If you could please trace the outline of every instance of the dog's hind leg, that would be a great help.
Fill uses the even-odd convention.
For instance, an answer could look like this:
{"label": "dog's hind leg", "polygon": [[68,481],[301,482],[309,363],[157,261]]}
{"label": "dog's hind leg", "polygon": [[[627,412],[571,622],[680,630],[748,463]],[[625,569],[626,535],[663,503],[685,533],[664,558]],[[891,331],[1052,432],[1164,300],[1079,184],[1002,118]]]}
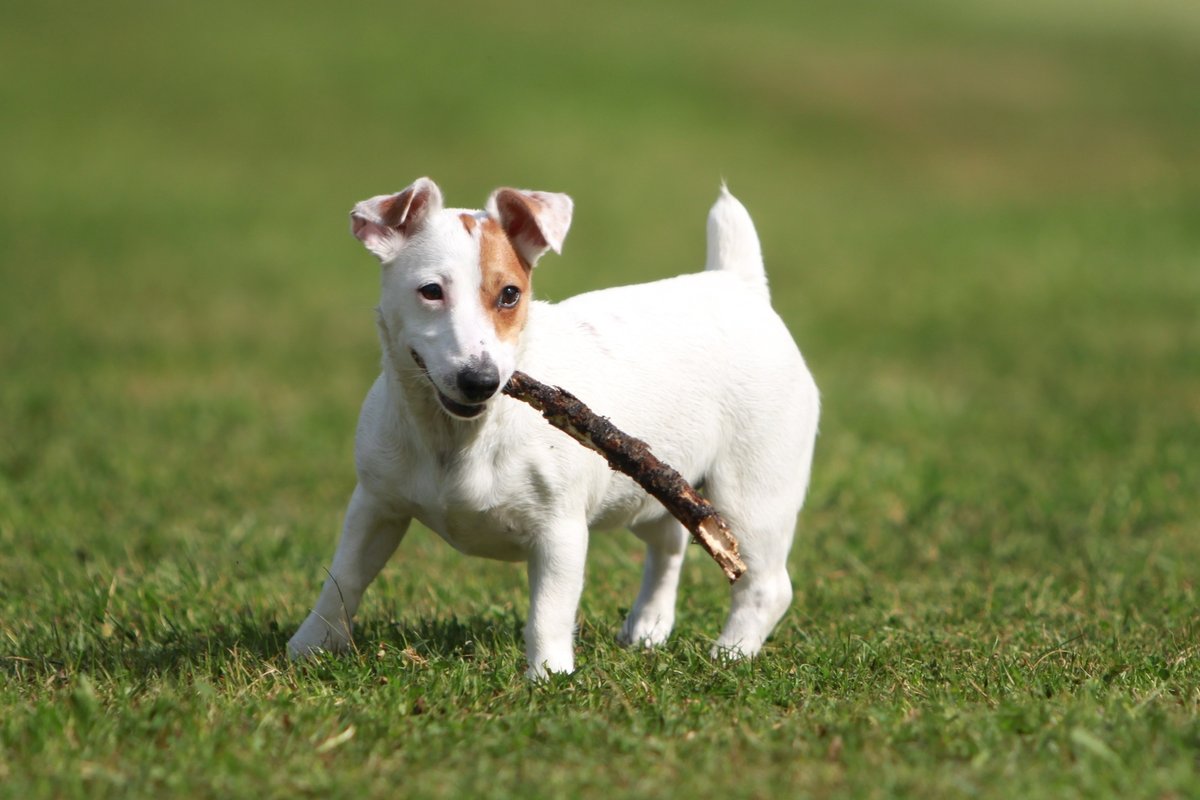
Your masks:
{"label": "dog's hind leg", "polygon": [[[757,653],[788,608],[793,594],[792,586],[786,567],[787,549],[780,548],[765,557],[759,553],[742,553],[749,569],[733,586],[731,610],[713,650],[713,656],[751,656]],[[791,536],[780,532],[779,538]]]}
{"label": "dog's hind leg", "polygon": [[294,659],[304,658],[318,651],[343,651],[351,644],[352,619],[365,589],[376,576],[393,553],[406,532],[410,519],[392,514],[360,486],[355,491],[348,507],[342,533],[329,573],[314,609],[288,643],[288,655]]}
{"label": "dog's hind leg", "polygon": [[686,548],[690,536],[685,527],[669,515],[652,522],[637,526],[632,531],[647,544],[646,559],[641,587],[637,598],[618,635],[620,644],[648,647],[658,646],[665,642],[673,628],[678,584]]}
{"label": "dog's hind leg", "polygon": [[713,648],[714,656],[751,656],[757,653],[789,607],[793,594],[787,563],[807,474],[806,467],[802,479],[785,480],[777,473],[748,470],[734,477],[715,475],[709,484],[709,496],[716,507],[722,511],[740,544],[740,553],[748,570],[731,588],[731,611]]}
{"label": "dog's hind leg", "polygon": [[809,482],[818,417],[819,401],[815,385],[806,371],[795,374],[790,386],[777,393],[782,399],[774,409],[764,404],[754,415],[744,416],[727,448],[709,473],[706,489],[710,501],[722,512],[740,544],[740,553],[748,570],[732,587],[731,611],[713,649],[714,655],[751,656],[758,652],[789,606],[794,593],[787,569],[788,556]]}

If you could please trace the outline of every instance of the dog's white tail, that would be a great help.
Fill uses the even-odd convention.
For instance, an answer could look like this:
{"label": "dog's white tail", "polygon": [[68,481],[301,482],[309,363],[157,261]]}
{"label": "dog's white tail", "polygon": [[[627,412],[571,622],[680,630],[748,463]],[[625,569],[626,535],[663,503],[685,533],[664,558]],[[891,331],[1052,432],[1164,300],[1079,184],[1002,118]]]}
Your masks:
{"label": "dog's white tail", "polygon": [[721,270],[734,273],[767,296],[769,292],[766,274],[759,241],[754,225],[747,210],[729,191],[723,182],[719,197],[710,210],[707,221],[707,247],[706,270]]}

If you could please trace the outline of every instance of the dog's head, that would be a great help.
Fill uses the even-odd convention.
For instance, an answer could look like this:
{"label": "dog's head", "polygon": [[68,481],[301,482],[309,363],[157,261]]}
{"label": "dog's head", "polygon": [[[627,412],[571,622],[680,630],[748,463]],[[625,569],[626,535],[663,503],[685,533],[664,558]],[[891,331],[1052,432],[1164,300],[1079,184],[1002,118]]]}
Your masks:
{"label": "dog's head", "polygon": [[516,370],[517,345],[528,312],[532,268],[547,248],[559,253],[571,221],[573,205],[568,195],[501,188],[492,193],[483,212],[444,208],[441,191],[433,181],[423,177],[397,194],[377,196],[357,204],[351,213],[351,231],[382,263],[381,319],[387,347],[395,359],[410,359],[427,377],[442,407],[456,418],[467,419],[478,416]]}

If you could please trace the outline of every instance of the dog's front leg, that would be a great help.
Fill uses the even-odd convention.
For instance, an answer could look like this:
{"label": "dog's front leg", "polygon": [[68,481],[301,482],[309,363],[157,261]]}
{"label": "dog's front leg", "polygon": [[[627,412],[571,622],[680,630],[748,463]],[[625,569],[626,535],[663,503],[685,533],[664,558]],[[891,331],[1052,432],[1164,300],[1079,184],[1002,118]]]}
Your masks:
{"label": "dog's front leg", "polygon": [[343,651],[351,644],[352,619],[366,587],[377,575],[396,548],[407,530],[410,519],[391,512],[360,486],[356,488],[348,507],[342,533],[329,573],[314,609],[288,643],[288,654],[294,659],[304,658],[318,651]]}
{"label": "dog's front leg", "polygon": [[536,680],[544,679],[550,672],[569,673],[574,669],[573,646],[576,616],[583,587],[588,536],[586,522],[580,521],[560,521],[538,533],[531,551],[528,566],[531,602],[525,633],[528,664],[527,677]]}

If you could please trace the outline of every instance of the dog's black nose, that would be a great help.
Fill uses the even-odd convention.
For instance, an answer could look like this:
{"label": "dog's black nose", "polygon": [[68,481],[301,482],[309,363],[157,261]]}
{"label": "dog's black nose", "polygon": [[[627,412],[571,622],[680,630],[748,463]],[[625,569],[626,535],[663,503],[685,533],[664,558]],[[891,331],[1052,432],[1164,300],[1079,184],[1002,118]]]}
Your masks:
{"label": "dog's black nose", "polygon": [[485,358],[462,369],[457,376],[457,384],[465,399],[469,402],[481,403],[496,393],[500,385],[500,378],[497,365],[489,358]]}

